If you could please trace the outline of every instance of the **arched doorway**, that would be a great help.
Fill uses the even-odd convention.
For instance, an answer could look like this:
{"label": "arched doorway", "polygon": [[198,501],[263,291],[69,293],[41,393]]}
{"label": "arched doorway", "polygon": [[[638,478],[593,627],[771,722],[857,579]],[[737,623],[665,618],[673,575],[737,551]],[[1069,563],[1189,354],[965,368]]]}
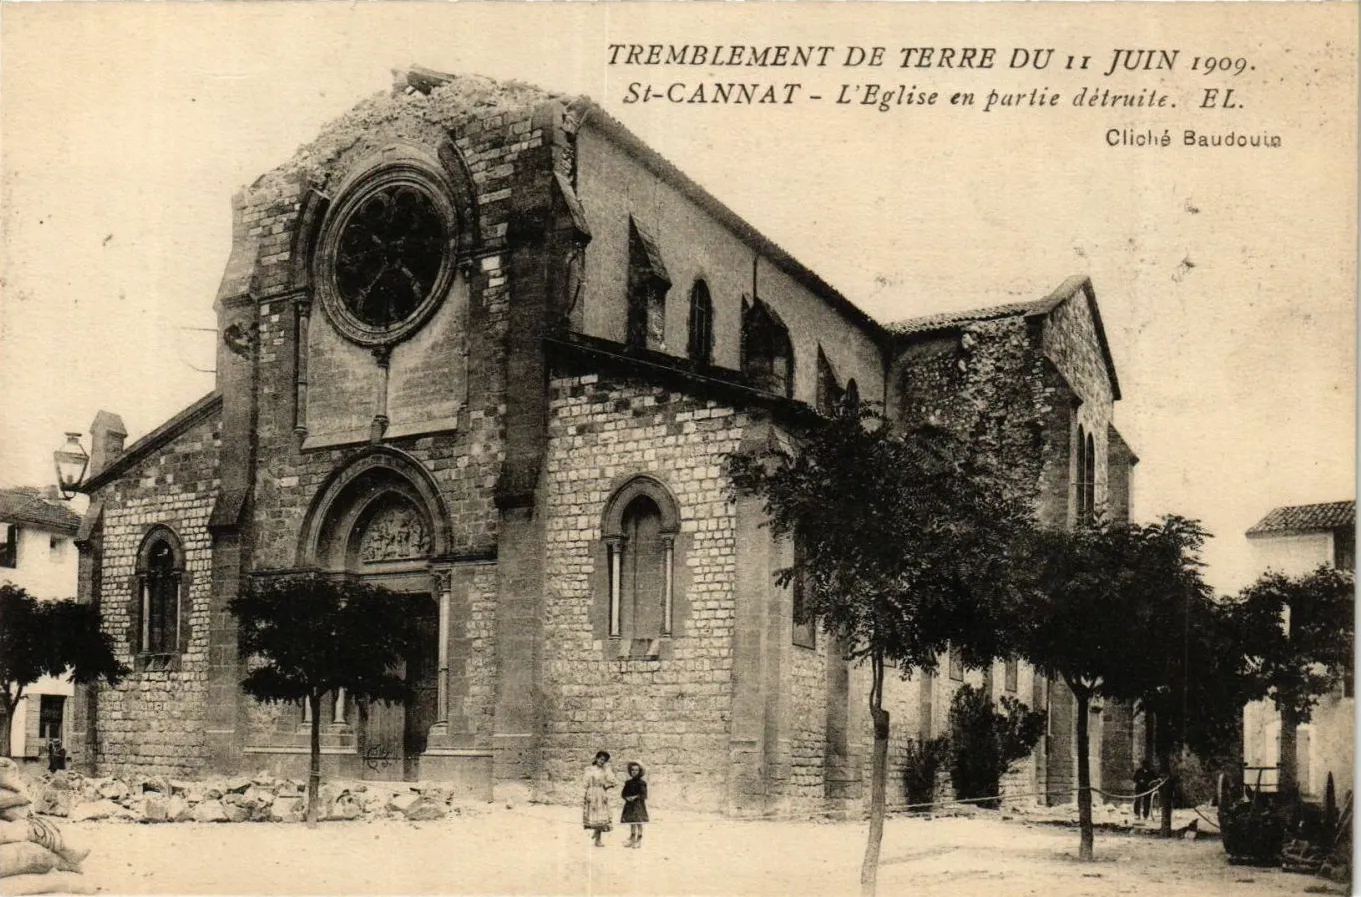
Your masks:
{"label": "arched doorway", "polygon": [[339,696],[336,705],[336,724],[352,726],[361,760],[361,775],[366,779],[415,781],[420,778],[420,758],[427,748],[429,732],[440,716],[437,699],[440,668],[440,608],[431,561],[443,553],[448,540],[443,505],[423,469],[414,461],[389,450],[379,450],[358,460],[337,475],[320,495],[309,518],[300,552],[304,564],[349,575],[397,592],[418,596],[414,637],[398,670],[413,691],[406,705],[358,702]]}

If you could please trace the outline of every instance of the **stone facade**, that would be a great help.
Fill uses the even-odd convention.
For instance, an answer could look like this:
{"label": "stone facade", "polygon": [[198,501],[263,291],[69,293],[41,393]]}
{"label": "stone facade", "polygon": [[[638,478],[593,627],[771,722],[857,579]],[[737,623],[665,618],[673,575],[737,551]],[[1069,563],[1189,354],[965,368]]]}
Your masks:
{"label": "stone facade", "polygon": [[[792,546],[771,537],[759,499],[730,497],[721,466],[730,451],[794,439],[801,421],[843,389],[887,404],[891,416],[949,419],[1015,473],[1014,481],[1048,523],[1072,521],[1076,446],[1094,434],[1096,496],[1129,481],[1106,470],[1116,386],[1090,283],[1080,278],[1028,306],[882,327],[585,99],[412,69],[390,94],[369,99],[235,198],[233,247],[216,300],[221,334],[215,393],[95,471],[83,537],[82,595],[97,603],[137,670],[124,684],[88,695],[82,762],[103,772],[300,774],[307,759],[303,709],[247,700],[228,602],[246,579],[320,568],[429,598],[405,665],[417,697],[404,708],[369,707],[340,694],[323,703],[323,766],[327,774],[370,779],[433,779],[466,794],[577,800],[579,773],[598,747],[644,763],[665,803],[747,814],[846,808],[866,797],[870,746],[865,670],[849,667],[836,647],[793,626],[793,595],[774,576],[793,561]],[[899,803],[906,742],[943,731],[956,681],[942,674],[891,683],[884,699],[894,718],[890,799]],[[172,648],[147,622],[172,619],[160,588],[174,575],[181,589]],[[157,568],[149,554],[161,538],[177,552],[174,572]],[[1017,692],[1050,700],[1048,686],[1023,669]]]}

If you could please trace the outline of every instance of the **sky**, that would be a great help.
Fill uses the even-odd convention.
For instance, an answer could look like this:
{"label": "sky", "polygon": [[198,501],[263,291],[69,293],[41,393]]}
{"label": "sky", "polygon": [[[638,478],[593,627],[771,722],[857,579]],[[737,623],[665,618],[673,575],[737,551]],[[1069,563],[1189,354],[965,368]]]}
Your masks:
{"label": "sky", "polygon": [[[1256,574],[1244,531],[1274,507],[1355,497],[1357,8],[1355,4],[443,4],[239,3],[153,4],[3,3],[0,22],[0,486],[52,482],[52,454],[68,430],[85,431],[100,408],[121,414],[133,441],[213,388],[214,298],[229,251],[231,195],[290,157],[328,122],[368,95],[390,89],[393,69],[407,64],[533,83],[556,92],[586,94],[743,217],[881,321],[1042,296],[1074,273],[1091,275],[1123,391],[1115,424],[1141,459],[1134,477],[1134,516],[1146,521],[1168,512],[1200,519],[1215,536],[1205,551],[1211,583],[1235,589]],[[831,45],[823,68],[610,65],[610,44]],[[625,102],[634,83],[664,89],[720,81],[796,84],[799,102],[762,106]],[[995,48],[992,70],[898,66],[904,47]],[[1171,70],[1154,68],[1103,74],[1117,48],[1177,51]],[[1185,130],[1280,139],[1278,148],[1184,147]],[[867,84],[938,95],[936,106],[859,104]],[[1082,89],[1166,98],[1164,107],[1073,106]],[[1017,50],[1055,49],[1048,68],[1011,68]],[[844,66],[851,47],[885,47],[882,66]],[[1109,146],[1111,140],[1167,130],[1171,146]],[[1195,56],[1224,59],[1229,72],[1189,68]],[[950,107],[954,92],[975,93],[974,107]],[[990,92],[1020,100],[982,111]],[[1088,70],[1063,68],[1068,56],[1090,57]],[[1206,109],[1204,87],[1221,91]]]}

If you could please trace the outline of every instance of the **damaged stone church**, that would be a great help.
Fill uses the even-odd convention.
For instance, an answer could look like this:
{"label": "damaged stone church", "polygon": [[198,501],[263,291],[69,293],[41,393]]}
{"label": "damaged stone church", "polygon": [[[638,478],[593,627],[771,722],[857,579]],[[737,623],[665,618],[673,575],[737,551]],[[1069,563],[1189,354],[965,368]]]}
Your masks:
{"label": "damaged stone church", "polygon": [[[307,765],[308,723],[301,706],[263,706],[244,696],[230,601],[244,580],[315,568],[429,597],[403,671],[414,692],[408,705],[361,707],[342,692],[323,703],[323,772],[352,779],[438,781],[466,795],[577,799],[580,771],[599,747],[644,762],[665,804],[749,814],[843,806],[867,799],[870,734],[864,671],[843,661],[817,632],[794,623],[797,595],[774,584],[793,551],[763,528],[759,499],[730,500],[721,471],[725,454],[781,436],[851,391],[897,417],[987,418],[989,449],[1002,453],[1045,524],[1066,525],[1099,507],[1126,516],[1134,456],[1111,422],[1120,391],[1091,282],[1077,276],[1036,301],[881,325],[588,100],[417,69],[401,72],[393,92],[366,100],[234,199],[233,246],[215,303],[219,324],[215,390],[126,448],[119,418],[103,412],[92,430],[90,509],[80,529],[82,599],[96,604],[132,674],[118,686],[85,689],[71,748],[78,764],[100,773],[193,776],[260,769],[301,776]],[[936,675],[889,682],[884,704],[894,714],[890,800],[902,801],[901,768],[908,741],[943,732],[951,693],[967,678],[1051,713],[1048,735],[1008,786],[1024,792],[1071,787],[1074,771],[1072,697],[1019,663],[970,674],[947,659]],[[1125,787],[1143,741],[1129,712],[1110,705],[1093,717],[1094,784]]]}

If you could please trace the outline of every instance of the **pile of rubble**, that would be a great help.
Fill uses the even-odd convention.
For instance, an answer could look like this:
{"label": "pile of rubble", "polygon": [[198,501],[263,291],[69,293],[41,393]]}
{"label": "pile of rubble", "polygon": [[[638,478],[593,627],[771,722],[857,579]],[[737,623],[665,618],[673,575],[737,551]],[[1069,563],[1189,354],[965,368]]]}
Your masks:
{"label": "pile of rubble", "polygon": [[[263,772],[250,776],[191,781],[157,777],[135,779],[86,777],[74,772],[57,772],[32,785],[34,813],[66,818],[73,822],[98,821],[156,823],[185,822],[301,822],[307,808],[305,784]],[[435,820],[476,811],[476,805],[454,800],[447,790],[431,784],[392,782],[324,782],[320,791],[319,819],[326,820],[366,820],[399,818],[414,821]]]}
{"label": "pile of rubble", "polygon": [[80,866],[89,851],[71,847],[54,823],[33,814],[33,805],[16,763],[8,758],[0,758],[0,895],[91,894],[96,890],[81,877]]}

